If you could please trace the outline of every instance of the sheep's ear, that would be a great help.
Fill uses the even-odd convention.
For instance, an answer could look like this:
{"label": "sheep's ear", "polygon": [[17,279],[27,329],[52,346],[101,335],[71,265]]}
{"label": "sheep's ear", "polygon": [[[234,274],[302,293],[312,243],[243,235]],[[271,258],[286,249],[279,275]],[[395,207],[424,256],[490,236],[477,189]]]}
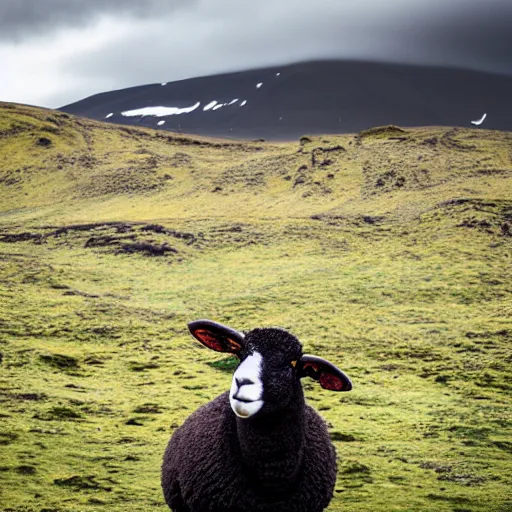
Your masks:
{"label": "sheep's ear", "polygon": [[206,347],[215,351],[231,353],[239,355],[244,342],[244,334],[222,324],[209,320],[198,320],[189,323],[188,327],[192,335]]}
{"label": "sheep's ear", "polygon": [[322,358],[310,355],[303,355],[296,365],[299,373],[299,377],[310,377],[319,381],[322,388],[334,391],[350,391],[352,388],[352,383],[348,376],[333,364]]}

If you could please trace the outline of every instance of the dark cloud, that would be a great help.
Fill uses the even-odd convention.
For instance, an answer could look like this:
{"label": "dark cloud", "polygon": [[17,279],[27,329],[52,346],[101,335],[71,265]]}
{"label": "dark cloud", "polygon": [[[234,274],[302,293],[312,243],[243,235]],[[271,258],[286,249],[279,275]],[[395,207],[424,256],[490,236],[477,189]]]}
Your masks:
{"label": "dark cloud", "polygon": [[473,2],[472,9],[450,10],[441,18],[436,16],[430,25],[426,25],[416,37],[417,46],[429,54],[432,60],[443,64],[456,65],[492,72],[512,74],[512,1],[489,0],[488,2]]}
{"label": "dark cloud", "polygon": [[202,3],[197,9],[188,8],[177,16],[163,18],[148,30],[136,30],[131,37],[84,56],[79,60],[72,59],[63,66],[69,73],[100,74],[120,87],[162,80],[169,81],[200,75],[321,57],[361,59],[464,67],[512,74],[512,38],[509,31],[512,18],[512,3],[499,0],[472,1],[464,0],[417,2],[414,7],[400,0],[391,0],[385,3],[374,0],[360,0],[360,8],[353,2],[336,2],[322,1],[302,3],[288,1],[272,2],[262,0],[245,5],[228,0],[217,0],[215,9],[206,9]]}
{"label": "dark cloud", "polygon": [[196,4],[196,0],[0,0],[0,40],[20,41],[24,38],[34,35],[40,35],[59,28],[82,26],[95,21],[100,15],[129,16],[147,18],[169,13],[185,6],[190,7]]}

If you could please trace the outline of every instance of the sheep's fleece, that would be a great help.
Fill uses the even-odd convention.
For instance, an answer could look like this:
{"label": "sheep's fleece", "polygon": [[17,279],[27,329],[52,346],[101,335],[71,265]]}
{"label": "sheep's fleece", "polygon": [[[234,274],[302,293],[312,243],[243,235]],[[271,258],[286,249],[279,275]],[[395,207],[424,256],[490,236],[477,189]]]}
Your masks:
{"label": "sheep's fleece", "polygon": [[[165,452],[162,468],[162,486],[166,502],[174,512],[322,512],[332,499],[336,478],[336,454],[325,422],[313,408],[306,404],[300,379],[305,376],[319,380],[323,388],[339,391],[350,390],[352,386],[348,377],[331,363],[318,357],[304,355],[299,341],[292,335],[281,329],[255,329],[245,334],[226,330],[230,338],[229,343],[215,331],[219,325],[221,334],[225,326],[205,320],[207,329],[212,323],[213,335],[203,329],[200,336],[191,331],[197,339],[213,350],[234,353],[242,362],[256,352],[261,353],[263,362],[260,374],[263,384],[262,399],[265,405],[251,417],[244,418],[234,412],[230,400],[233,396],[233,388],[204,405],[191,414],[172,436]],[[248,381],[238,382],[241,390]]]}
{"label": "sheep's fleece", "polygon": [[[328,434],[325,423],[311,407],[306,406],[306,423],[304,461],[303,470],[295,489],[282,500],[263,502],[257,488],[253,488],[246,474],[237,442],[236,418],[230,409],[228,391],[194,412],[176,432],[166,452],[163,472],[170,484],[164,485],[165,499],[174,512],[321,512],[327,507],[332,497],[336,476],[336,462],[334,446],[326,441]],[[186,500],[186,507],[182,500]]]}

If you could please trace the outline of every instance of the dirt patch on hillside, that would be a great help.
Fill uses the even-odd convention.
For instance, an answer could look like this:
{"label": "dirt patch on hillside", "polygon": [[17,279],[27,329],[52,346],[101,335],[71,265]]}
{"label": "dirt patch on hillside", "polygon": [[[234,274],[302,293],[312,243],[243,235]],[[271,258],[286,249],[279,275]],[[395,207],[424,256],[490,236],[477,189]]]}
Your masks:
{"label": "dirt patch on hillside", "polygon": [[101,250],[118,254],[140,254],[144,256],[175,256],[181,253],[184,246],[190,246],[197,242],[197,237],[193,233],[181,232],[156,224],[115,222],[97,223],[71,225],[56,227],[48,226],[42,227],[38,232],[0,233],[0,242],[10,243],[31,242],[38,244],[52,243],[70,245],[78,245],[90,249]]}

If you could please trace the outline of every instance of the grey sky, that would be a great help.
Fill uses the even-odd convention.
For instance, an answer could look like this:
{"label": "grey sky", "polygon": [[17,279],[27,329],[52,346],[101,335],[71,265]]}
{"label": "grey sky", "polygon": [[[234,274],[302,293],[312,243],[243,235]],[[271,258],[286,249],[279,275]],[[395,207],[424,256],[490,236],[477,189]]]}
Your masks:
{"label": "grey sky", "polygon": [[56,107],[98,92],[154,82],[174,80],[214,73],[316,58],[344,58],[455,66],[494,72],[512,74],[512,0],[308,0],[84,0],[0,0],[0,99]]}
{"label": "grey sky", "polygon": [[191,6],[196,4],[195,0],[71,0],[3,0],[0,4],[0,40],[11,40],[20,41],[35,34],[49,33],[63,26],[83,26],[93,22],[102,15],[129,16],[140,18],[148,18],[168,14],[181,8],[186,5]]}

